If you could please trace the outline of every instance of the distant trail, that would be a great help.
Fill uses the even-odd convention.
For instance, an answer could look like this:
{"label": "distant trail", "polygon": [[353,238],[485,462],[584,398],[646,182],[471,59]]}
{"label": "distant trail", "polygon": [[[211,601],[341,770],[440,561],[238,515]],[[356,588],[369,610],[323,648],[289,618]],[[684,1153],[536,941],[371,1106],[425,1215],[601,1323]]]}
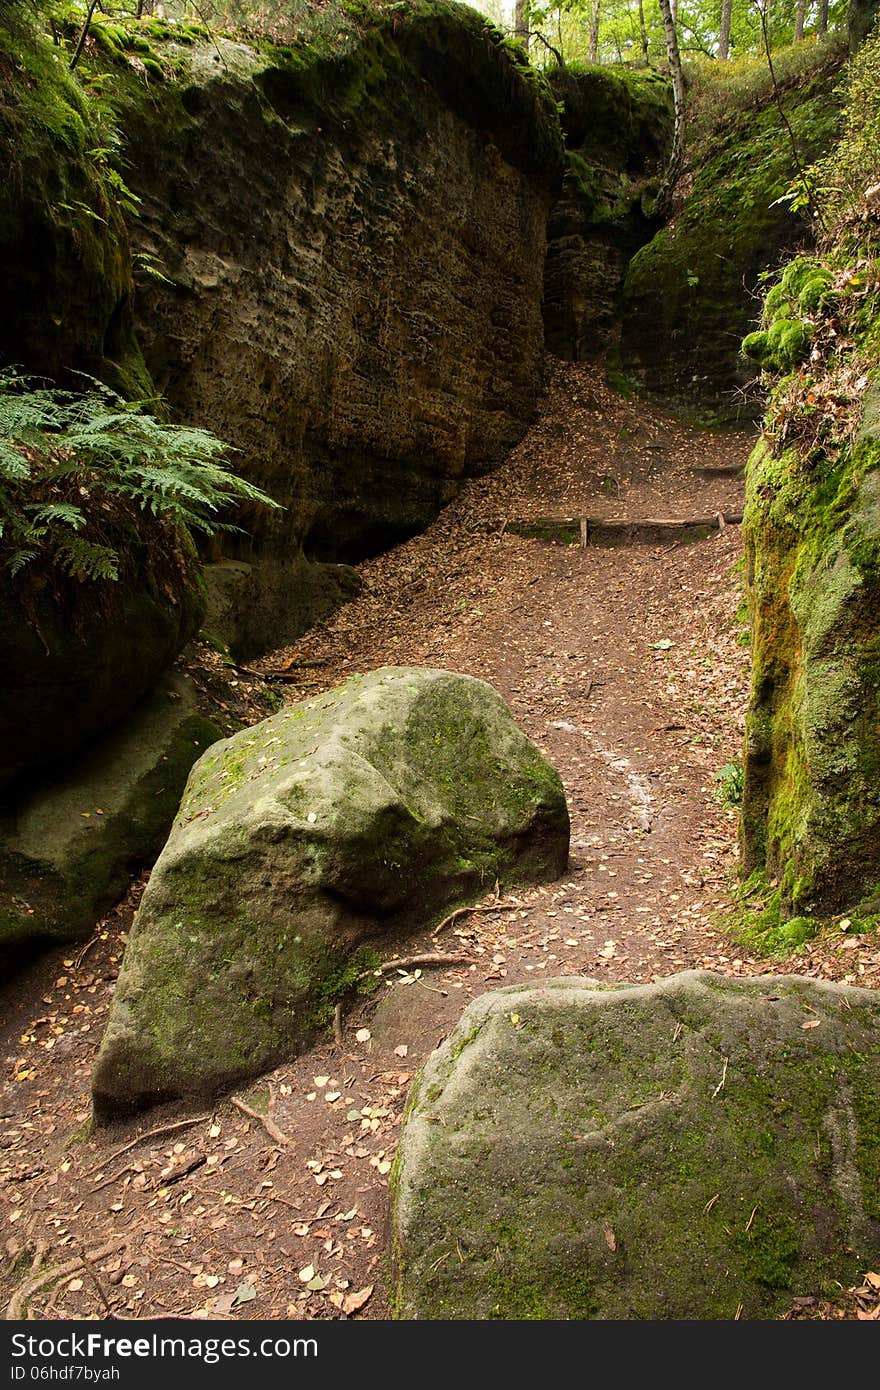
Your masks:
{"label": "distant trail", "polygon": [[[362,566],[366,593],[296,645],[265,660],[273,668],[293,659],[321,662],[310,682],[288,691],[294,700],[352,673],[389,663],[430,664],[468,672],[493,683],[563,776],[572,817],[572,867],[566,884],[524,895],[523,941],[566,923],[554,956],[553,970],[636,980],[703,963],[750,973],[759,963],[742,961],[721,943],[712,915],[726,898],[735,851],[735,822],[713,796],[715,772],[740,754],[748,662],[737,621],[740,527],[725,524],[701,540],[639,539],[630,544],[559,544],[515,534],[513,527],[532,518],[592,516],[609,521],[688,520],[742,513],[744,466],[754,438],[750,430],[714,433],[689,427],[654,407],[617,396],[588,365],[553,363],[542,413],[525,439],[496,474],[471,482],[425,534]],[[517,961],[507,959],[505,982],[526,977],[526,953]]]}

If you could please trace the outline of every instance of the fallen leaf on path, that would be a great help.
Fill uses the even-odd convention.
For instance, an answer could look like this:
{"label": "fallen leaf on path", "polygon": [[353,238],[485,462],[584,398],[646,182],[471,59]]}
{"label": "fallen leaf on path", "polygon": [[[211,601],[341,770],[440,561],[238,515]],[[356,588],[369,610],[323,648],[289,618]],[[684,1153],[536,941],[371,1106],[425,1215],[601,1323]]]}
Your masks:
{"label": "fallen leaf on path", "polygon": [[374,1286],[370,1285],[354,1293],[345,1296],[342,1302],[342,1310],[348,1317],[357,1312],[364,1307],[371,1297],[374,1290]]}

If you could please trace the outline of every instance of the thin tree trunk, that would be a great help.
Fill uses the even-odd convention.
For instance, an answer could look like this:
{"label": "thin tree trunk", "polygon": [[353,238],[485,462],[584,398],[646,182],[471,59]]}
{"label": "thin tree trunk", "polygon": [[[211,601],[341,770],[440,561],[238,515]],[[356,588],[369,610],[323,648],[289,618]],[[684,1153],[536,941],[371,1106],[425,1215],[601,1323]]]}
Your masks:
{"label": "thin tree trunk", "polygon": [[682,166],[684,146],[685,110],[684,83],[675,20],[672,7],[673,0],[658,0],[663,23],[669,69],[673,92],[674,112],[674,131],[671,155],[657,199],[657,210],[662,216],[668,211],[673,191]]}
{"label": "thin tree trunk", "polygon": [[97,0],[91,0],[85,21],[81,30],[75,50],[69,65],[69,71],[73,71],[77,64],[81,55],[97,3]]}
{"label": "thin tree trunk", "polygon": [[732,0],[722,0],[718,52],[718,58],[722,61],[728,61],[730,49],[730,34],[732,18]]}
{"label": "thin tree trunk", "polygon": [[803,42],[806,11],[806,0],[797,0],[795,16],[794,42]]}
{"label": "thin tree trunk", "polygon": [[669,0],[669,5],[673,26],[677,26],[677,20],[678,0]]}
{"label": "thin tree trunk", "polygon": [[529,13],[529,0],[516,0],[514,16],[514,29],[516,39],[521,42],[528,53],[530,24]]}
{"label": "thin tree trunk", "polygon": [[829,0],[820,0],[817,25],[817,36],[821,38],[826,36],[828,29]]}
{"label": "thin tree trunk", "polygon": [[644,6],[643,0],[638,0],[638,7],[640,38],[644,66],[649,66],[649,52],[647,32],[645,23]]}
{"label": "thin tree trunk", "polygon": [[599,63],[599,37],[600,15],[601,11],[600,0],[593,0],[591,13],[588,56],[591,63]]}

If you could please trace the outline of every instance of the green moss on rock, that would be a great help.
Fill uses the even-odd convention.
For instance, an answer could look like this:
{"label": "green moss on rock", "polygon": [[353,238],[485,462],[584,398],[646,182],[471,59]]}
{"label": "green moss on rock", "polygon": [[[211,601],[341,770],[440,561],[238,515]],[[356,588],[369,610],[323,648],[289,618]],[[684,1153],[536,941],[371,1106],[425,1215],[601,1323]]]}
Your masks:
{"label": "green moss on rock", "polygon": [[672,104],[669,83],[658,74],[625,68],[591,66],[553,70],[549,79],[555,97],[560,101],[567,152],[567,168],[561,194],[550,216],[544,290],[544,318],[547,347],[562,358],[580,360],[603,352],[614,334],[627,263],[634,252],[650,238],[658,224],[647,209],[668,154],[672,132]]}
{"label": "green moss on rock", "polygon": [[[755,296],[763,273],[810,236],[809,222],[783,199],[798,171],[769,84],[757,100],[743,108],[730,110],[697,139],[690,155],[691,185],[672,222],[635,254],[628,268],[624,290],[620,366],[639,387],[651,395],[722,418],[734,418],[743,408],[741,389],[753,373],[740,355],[740,343],[755,319]],[[783,94],[802,164],[827,150],[839,129],[840,101],[835,85],[842,54],[824,52],[816,70]],[[759,361],[777,353],[791,366],[806,346],[795,330],[779,329],[772,345],[763,336],[749,341]]]}
{"label": "green moss on rock", "polygon": [[6,797],[0,828],[0,955],[26,942],[80,939],[89,934],[101,913],[121,897],[129,883],[131,869],[151,861],[159,851],[175,815],[191,767],[204,750],[222,736],[219,726],[201,712],[194,687],[181,676],[170,675],[120,726],[46,780],[32,779],[27,789]]}
{"label": "green moss on rock", "polygon": [[501,698],[482,682],[445,672],[387,667],[279,714],[212,747],[193,769],[171,837],[156,866],[133,928],[93,1083],[96,1112],[102,1119],[168,1097],[212,1094],[294,1055],[327,1018],[327,1002],[350,976],[352,952],[385,937],[429,926],[451,905],[491,890],[495,883],[540,882],[560,875],[568,859],[568,815],[559,777],[513,722]]}
{"label": "green moss on rock", "polygon": [[6,172],[0,184],[0,299],[4,305],[0,329],[0,361],[57,377],[72,369],[91,372],[127,394],[150,393],[148,380],[133,329],[131,263],[117,172],[107,160],[116,135],[107,126],[107,114],[68,71],[65,52],[35,31],[32,17],[16,6],[0,14],[0,157]]}
{"label": "green moss on rock", "polygon": [[[848,1285],[880,1252],[876,1209],[880,1169],[878,1001],[874,993],[782,976],[742,982],[693,971],[652,985],[604,989],[588,981],[552,980],[537,988],[515,986],[477,999],[421,1072],[403,1126],[393,1183],[394,1305],[397,1317],[425,1319],[693,1319],[774,1318],[798,1295],[817,1294],[830,1279]],[[819,1025],[805,1031],[805,1016]]]}

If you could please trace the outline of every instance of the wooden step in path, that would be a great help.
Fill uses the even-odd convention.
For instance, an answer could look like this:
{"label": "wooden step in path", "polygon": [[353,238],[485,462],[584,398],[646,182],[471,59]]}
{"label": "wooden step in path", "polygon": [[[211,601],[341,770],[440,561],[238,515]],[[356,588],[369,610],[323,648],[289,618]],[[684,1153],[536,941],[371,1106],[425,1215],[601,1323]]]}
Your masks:
{"label": "wooden step in path", "polygon": [[594,517],[562,518],[541,517],[505,522],[501,529],[524,537],[544,540],[558,544],[579,545],[582,549],[590,545],[606,546],[697,542],[704,539],[714,531],[721,531],[728,525],[739,525],[742,521],[742,513],[718,513],[712,516],[685,519],[647,518],[628,520],[615,520]]}

